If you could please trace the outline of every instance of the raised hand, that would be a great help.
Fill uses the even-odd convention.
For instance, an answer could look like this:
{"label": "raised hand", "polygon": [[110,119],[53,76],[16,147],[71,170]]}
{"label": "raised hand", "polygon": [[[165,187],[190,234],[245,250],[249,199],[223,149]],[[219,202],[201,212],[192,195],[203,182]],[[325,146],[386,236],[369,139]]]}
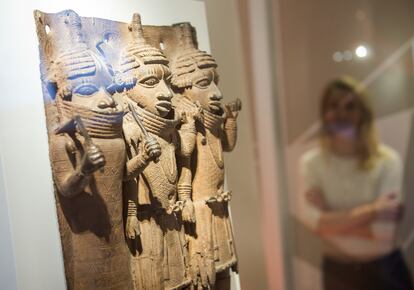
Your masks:
{"label": "raised hand", "polygon": [[148,138],[144,139],[143,144],[143,150],[144,158],[147,160],[156,160],[161,154],[161,147],[157,140],[156,139],[151,137],[152,138]]}
{"label": "raised hand", "polygon": [[193,120],[203,121],[203,110],[199,102],[196,102],[194,108],[181,112],[181,120],[183,124],[188,123],[192,121]]}
{"label": "raised hand", "polygon": [[86,175],[89,175],[96,171],[100,169],[104,166],[106,162],[103,154],[99,147],[94,144],[93,144],[86,146],[84,154],[81,161],[81,172]]}
{"label": "raised hand", "polygon": [[241,109],[241,101],[240,99],[236,99],[235,101],[228,103],[224,107],[227,118],[237,119],[238,113]]}

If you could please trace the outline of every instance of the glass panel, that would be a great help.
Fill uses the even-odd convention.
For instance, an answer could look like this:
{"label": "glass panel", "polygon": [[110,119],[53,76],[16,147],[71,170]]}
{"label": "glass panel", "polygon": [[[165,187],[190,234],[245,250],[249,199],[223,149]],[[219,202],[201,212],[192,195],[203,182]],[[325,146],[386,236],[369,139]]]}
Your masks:
{"label": "glass panel", "polygon": [[[413,168],[414,148],[413,129],[414,81],[414,2],[405,0],[389,1],[334,1],[280,0],[280,44],[284,93],[283,97],[286,134],[286,167],[288,179],[291,218],[295,221],[293,239],[294,247],[291,257],[293,283],[298,290],[341,289],[411,289],[410,273],[414,268],[414,230],[412,225],[414,201],[411,192],[414,186],[410,178]],[[369,121],[371,111],[374,115],[371,131]],[[392,282],[406,288],[393,288]],[[374,131],[378,133],[378,143],[374,137]],[[321,101],[325,91],[325,106]],[[330,90],[325,89],[330,84]]]}

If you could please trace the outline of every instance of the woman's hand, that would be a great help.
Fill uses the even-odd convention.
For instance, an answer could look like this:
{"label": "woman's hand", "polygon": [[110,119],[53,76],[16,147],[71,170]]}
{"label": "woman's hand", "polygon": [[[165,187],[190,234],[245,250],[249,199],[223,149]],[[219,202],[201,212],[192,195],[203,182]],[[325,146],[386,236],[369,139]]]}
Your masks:
{"label": "woman's hand", "polygon": [[319,209],[326,209],[326,202],[324,197],[322,191],[317,188],[315,188],[308,190],[305,194],[306,200],[308,203],[314,206]]}
{"label": "woman's hand", "polygon": [[397,198],[397,194],[395,193],[391,193],[389,194],[383,195],[378,198],[374,203],[374,212],[376,215],[378,219],[385,220],[397,221],[401,219],[403,207],[401,201]]}

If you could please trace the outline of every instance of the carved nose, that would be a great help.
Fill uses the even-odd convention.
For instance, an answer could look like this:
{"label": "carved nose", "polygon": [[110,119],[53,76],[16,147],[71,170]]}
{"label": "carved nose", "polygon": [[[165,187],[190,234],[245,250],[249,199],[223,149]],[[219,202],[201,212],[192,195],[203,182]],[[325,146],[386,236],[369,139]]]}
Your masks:
{"label": "carved nose", "polygon": [[114,108],[118,105],[117,104],[113,99],[112,97],[108,97],[102,100],[98,103],[98,107],[101,109],[110,108],[108,107]]}
{"label": "carved nose", "polygon": [[212,93],[211,92],[210,99],[210,100],[215,101],[221,101],[223,97],[221,93],[217,91]]}
{"label": "carved nose", "polygon": [[172,93],[169,91],[165,91],[167,92],[161,92],[157,93],[157,95],[156,96],[159,101],[171,101],[172,97]]}
{"label": "carved nose", "polygon": [[209,96],[210,100],[215,101],[221,101],[223,97],[221,92],[217,86],[213,81],[211,84],[211,92]]}

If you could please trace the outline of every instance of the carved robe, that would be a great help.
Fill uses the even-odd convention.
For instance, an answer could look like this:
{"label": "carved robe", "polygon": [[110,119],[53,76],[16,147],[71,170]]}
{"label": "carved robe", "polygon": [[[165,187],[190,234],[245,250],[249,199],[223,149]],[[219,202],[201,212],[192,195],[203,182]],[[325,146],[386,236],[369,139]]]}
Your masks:
{"label": "carved robe", "polygon": [[[223,151],[230,151],[234,148],[236,141],[236,120],[226,118],[224,114],[220,116],[204,110],[203,113],[204,119],[203,123],[197,121],[196,126],[197,132],[195,154],[194,152],[191,165],[193,178],[192,185],[192,199],[195,207],[196,217],[196,224],[195,233],[190,233],[190,263],[196,263],[201,269],[201,275],[214,271],[218,273],[236,266],[237,262],[232,228],[228,208],[228,202],[231,198],[231,192],[224,191],[224,172]],[[184,110],[195,106],[187,97],[179,97],[176,105]],[[209,285],[214,285],[216,280],[212,277]]]}
{"label": "carved robe", "polygon": [[[135,106],[144,126],[149,134],[157,140],[161,148],[161,154],[158,160],[149,162],[138,177],[127,181],[124,186],[128,196],[137,196],[137,214],[140,225],[141,233],[135,246],[132,264],[136,289],[144,290],[171,289],[181,289],[192,282],[188,276],[187,261],[187,244],[185,238],[182,219],[179,211],[174,211],[177,200],[177,184],[179,179],[176,161],[176,156],[180,150],[180,140],[177,129],[178,119],[166,119]],[[124,135],[129,148],[129,160],[137,155],[136,148],[140,148],[139,144],[143,139],[143,133],[134,119],[130,111],[124,118]]]}
{"label": "carved robe", "polygon": [[106,163],[104,167],[90,176],[87,187],[80,194],[73,197],[66,197],[59,193],[59,189],[67,174],[79,167],[84,149],[84,138],[76,133],[64,133],[50,137],[50,156],[56,189],[56,200],[67,282],[68,290],[90,290],[94,289],[107,290],[132,290],[132,280],[129,261],[130,257],[125,242],[122,215],[122,180],[125,161],[125,146],[122,137],[122,113],[105,114],[92,111],[86,108],[62,101],[61,109],[65,120],[76,114],[80,116],[94,144],[101,149],[105,157]]}

